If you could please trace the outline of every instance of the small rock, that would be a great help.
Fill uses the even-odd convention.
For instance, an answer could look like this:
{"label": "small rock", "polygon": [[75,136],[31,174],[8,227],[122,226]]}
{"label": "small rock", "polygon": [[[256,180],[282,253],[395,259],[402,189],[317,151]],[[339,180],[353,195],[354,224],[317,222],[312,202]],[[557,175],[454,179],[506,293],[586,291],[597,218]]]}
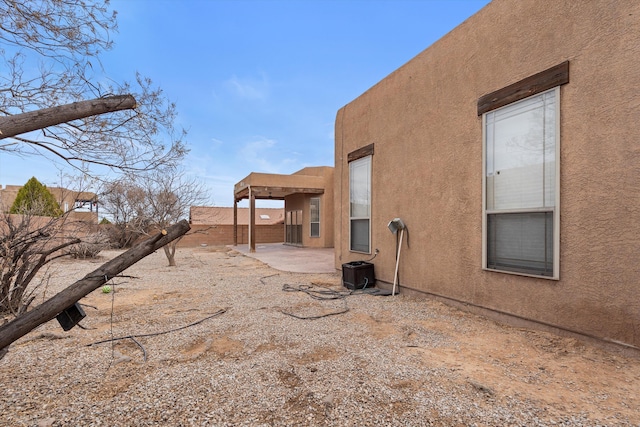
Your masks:
{"label": "small rock", "polygon": [[334,400],[334,398],[332,394],[327,394],[322,400],[323,403],[327,405],[332,405]]}
{"label": "small rock", "polygon": [[53,418],[48,418],[38,421],[37,426],[40,427],[51,427],[55,421],[55,419]]}

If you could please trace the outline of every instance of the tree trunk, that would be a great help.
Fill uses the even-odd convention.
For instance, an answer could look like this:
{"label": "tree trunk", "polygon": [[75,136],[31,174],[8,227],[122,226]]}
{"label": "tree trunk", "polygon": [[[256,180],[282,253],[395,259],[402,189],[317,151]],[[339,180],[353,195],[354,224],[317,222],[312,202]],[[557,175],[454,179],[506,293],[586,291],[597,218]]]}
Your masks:
{"label": "tree trunk", "polygon": [[120,95],[90,100],[76,102],[69,104],[8,116],[0,116],[0,139],[11,137],[21,134],[59,124],[68,122],[79,119],[111,112],[135,108],[136,104],[135,98],[130,95]]}
{"label": "tree trunk", "polygon": [[17,317],[8,323],[0,327],[0,359],[6,352],[9,345],[38,326],[54,318],[60,313],[131,266],[145,257],[186,233],[190,228],[188,221],[183,220],[156,235],[138,244],[129,250],[114,258],[35,308]]}
{"label": "tree trunk", "polygon": [[177,244],[181,237],[177,239],[164,247],[163,249],[168,261],[170,267],[171,266],[176,266],[175,257],[175,255]]}

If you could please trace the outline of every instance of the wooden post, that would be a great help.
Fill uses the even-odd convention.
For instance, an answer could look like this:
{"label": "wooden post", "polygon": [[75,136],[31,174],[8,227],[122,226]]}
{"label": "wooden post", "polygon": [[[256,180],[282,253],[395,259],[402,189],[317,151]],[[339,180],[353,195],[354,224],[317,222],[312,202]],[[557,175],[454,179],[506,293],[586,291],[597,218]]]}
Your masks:
{"label": "wooden post", "polygon": [[0,359],[7,350],[9,345],[28,333],[38,326],[53,319],[60,313],[131,266],[145,257],[186,233],[190,228],[188,220],[183,220],[156,235],[142,242],[103,265],[33,309],[0,326]]}
{"label": "wooden post", "polygon": [[237,209],[237,205],[238,201],[234,198],[233,213],[233,237],[234,241],[233,245],[236,246],[238,245],[238,222],[237,213],[238,215]]}
{"label": "wooden post", "polygon": [[255,236],[255,196],[250,186],[249,189],[250,208],[249,215],[249,222],[248,226],[249,230],[249,252],[255,252],[256,241]]}

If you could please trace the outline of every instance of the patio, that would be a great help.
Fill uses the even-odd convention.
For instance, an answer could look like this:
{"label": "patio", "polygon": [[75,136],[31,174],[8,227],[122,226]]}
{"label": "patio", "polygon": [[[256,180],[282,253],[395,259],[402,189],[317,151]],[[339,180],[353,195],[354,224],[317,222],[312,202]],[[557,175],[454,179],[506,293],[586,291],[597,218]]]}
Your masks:
{"label": "patio", "polygon": [[334,266],[334,248],[306,248],[287,245],[280,243],[272,243],[270,244],[260,244],[256,246],[255,252],[250,252],[248,244],[228,247],[236,251],[259,260],[277,270],[300,273],[333,273],[337,271]]}

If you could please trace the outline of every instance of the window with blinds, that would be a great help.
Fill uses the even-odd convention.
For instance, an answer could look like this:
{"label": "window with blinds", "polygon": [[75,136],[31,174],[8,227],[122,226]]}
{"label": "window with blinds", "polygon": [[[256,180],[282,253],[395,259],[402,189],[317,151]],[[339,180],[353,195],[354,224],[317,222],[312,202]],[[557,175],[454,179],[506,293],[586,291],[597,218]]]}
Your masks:
{"label": "window with blinds", "polygon": [[349,163],[349,173],[350,215],[350,250],[357,252],[370,253],[370,223],[371,201],[371,155],[355,160]]}
{"label": "window with blinds", "polygon": [[320,198],[315,198],[310,198],[310,237],[320,237]]}
{"label": "window with blinds", "polygon": [[559,87],[520,100],[483,114],[485,163],[484,168],[484,268],[530,275],[558,278],[559,211]]}

